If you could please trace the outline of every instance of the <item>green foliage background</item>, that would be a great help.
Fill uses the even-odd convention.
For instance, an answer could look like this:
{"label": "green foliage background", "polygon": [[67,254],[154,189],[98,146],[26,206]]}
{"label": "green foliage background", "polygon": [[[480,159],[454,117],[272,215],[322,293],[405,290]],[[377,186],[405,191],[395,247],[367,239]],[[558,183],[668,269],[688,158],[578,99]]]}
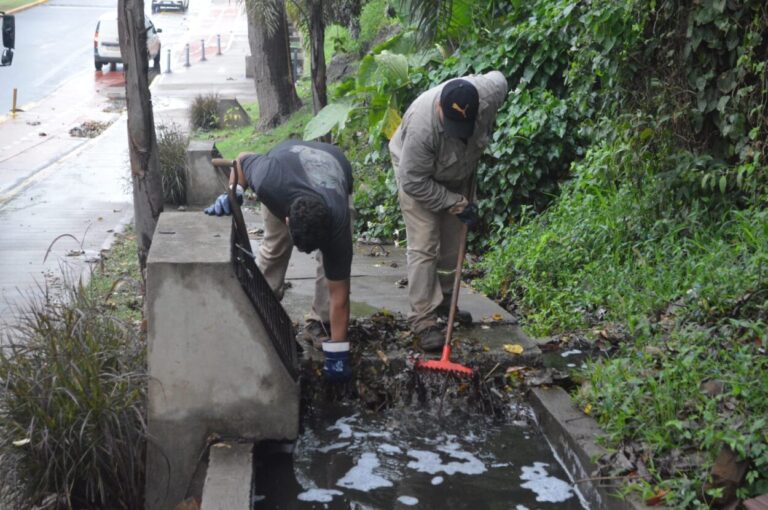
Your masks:
{"label": "green foliage background", "polygon": [[[485,225],[472,241],[474,250],[485,254],[483,279],[476,285],[520,312],[525,327],[535,335],[576,331],[593,338],[600,329],[619,324],[629,340],[615,347],[613,355],[593,362],[585,369],[577,400],[591,408],[609,435],[609,447],[630,442],[647,465],[651,476],[630,486],[646,496],[668,489],[664,502],[673,507],[708,507],[721,489],[704,489],[714,457],[726,444],[751,464],[740,498],[768,491],[768,437],[765,433],[768,391],[764,352],[768,346],[768,285],[765,280],[768,240],[766,173],[768,90],[768,8],[764,2],[619,0],[612,2],[579,2],[571,0],[514,0],[506,2],[442,2],[438,16],[427,1],[410,1],[413,28],[405,21],[400,33],[365,56],[357,76],[340,84],[333,101],[346,105],[318,117],[355,159],[359,184],[355,199],[360,216],[357,230],[372,236],[402,239],[403,232],[386,144],[391,125],[419,93],[449,78],[497,69],[506,75],[511,90],[497,118],[497,130],[479,169],[479,207]],[[723,383],[722,394],[703,396],[701,384],[713,380]],[[697,454],[693,467],[682,468],[671,459]],[[433,37],[425,47],[424,33]]]}

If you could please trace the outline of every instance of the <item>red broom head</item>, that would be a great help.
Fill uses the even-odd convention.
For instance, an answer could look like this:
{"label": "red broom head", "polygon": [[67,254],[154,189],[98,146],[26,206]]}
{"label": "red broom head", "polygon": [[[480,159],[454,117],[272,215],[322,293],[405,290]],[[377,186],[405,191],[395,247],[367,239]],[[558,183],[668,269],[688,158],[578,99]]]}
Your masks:
{"label": "red broom head", "polygon": [[431,370],[456,373],[457,375],[468,376],[472,376],[473,372],[471,368],[445,360],[419,360],[416,364],[416,369]]}

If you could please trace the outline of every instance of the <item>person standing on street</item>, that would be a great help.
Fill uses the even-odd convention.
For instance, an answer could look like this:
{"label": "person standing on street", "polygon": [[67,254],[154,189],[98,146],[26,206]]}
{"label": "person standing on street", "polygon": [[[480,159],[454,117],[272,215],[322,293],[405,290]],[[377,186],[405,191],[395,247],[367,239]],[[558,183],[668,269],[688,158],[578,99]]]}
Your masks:
{"label": "person standing on street", "polygon": [[[317,271],[313,305],[304,331],[325,354],[324,375],[330,380],[347,380],[351,376],[347,336],[350,313],[350,278],[353,250],[349,201],[352,190],[352,167],[338,146],[325,143],[287,140],[265,154],[241,153],[237,158],[230,176],[230,186],[236,188],[236,195],[241,204],[244,189],[249,186],[261,202],[264,225],[264,237],[259,247],[257,264],[278,299],[282,299],[285,288],[285,277],[293,247],[304,253],[310,253],[317,250]],[[228,194],[222,194],[204,213],[211,215],[231,214]],[[330,339],[328,337],[326,324],[330,324]]]}
{"label": "person standing on street", "polygon": [[[398,197],[406,228],[409,303],[411,310],[408,317],[410,329],[419,337],[422,348],[427,351],[440,350],[444,341],[444,334],[438,324],[438,317],[448,317],[462,220],[469,225],[477,222],[476,208],[472,202],[473,184],[479,160],[491,138],[496,116],[509,89],[505,78],[498,70],[487,73],[449,80],[422,93],[408,108],[399,127],[390,141],[389,146],[398,187]],[[462,323],[472,323],[469,312],[459,311],[456,318]]]}

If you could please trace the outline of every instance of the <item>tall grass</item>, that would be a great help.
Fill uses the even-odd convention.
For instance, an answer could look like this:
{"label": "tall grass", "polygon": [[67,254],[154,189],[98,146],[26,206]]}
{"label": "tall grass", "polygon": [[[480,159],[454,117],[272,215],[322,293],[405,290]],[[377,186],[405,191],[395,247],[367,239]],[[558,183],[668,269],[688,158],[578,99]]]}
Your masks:
{"label": "tall grass", "polygon": [[101,508],[143,509],[144,477],[146,373],[144,345],[133,328],[110,316],[104,302],[79,285],[71,285],[66,300],[56,301],[43,298],[29,304],[18,324],[5,330],[3,344],[0,348],[0,489],[3,500],[14,508]]}
{"label": "tall grass", "polygon": [[207,130],[211,130],[219,128],[218,107],[218,94],[197,95],[194,99],[190,108],[190,123],[193,129]]}
{"label": "tall grass", "polygon": [[182,131],[180,126],[173,123],[168,125],[159,125],[157,131],[157,139],[164,200],[167,204],[178,205],[186,204],[187,149],[189,142],[188,136]]}

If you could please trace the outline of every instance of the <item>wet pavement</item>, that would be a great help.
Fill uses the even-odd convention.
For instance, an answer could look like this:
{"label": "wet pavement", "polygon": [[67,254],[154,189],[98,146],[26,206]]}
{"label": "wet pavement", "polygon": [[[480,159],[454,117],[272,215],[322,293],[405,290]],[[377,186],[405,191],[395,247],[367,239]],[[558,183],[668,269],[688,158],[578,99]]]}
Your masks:
{"label": "wet pavement", "polygon": [[[120,65],[114,70],[95,71],[91,59],[81,61],[84,68],[73,73],[48,95],[25,106],[23,113],[0,116],[0,322],[14,320],[15,312],[47,285],[60,286],[64,272],[73,280],[88,273],[88,267],[98,260],[99,251],[110,243],[114,233],[133,217],[125,109],[125,77]],[[163,28],[163,53],[161,73],[151,72],[150,77],[156,124],[173,121],[186,128],[189,105],[197,94],[214,93],[237,96],[243,101],[255,101],[253,81],[245,78],[244,57],[249,53],[243,3],[227,0],[195,0],[187,13],[164,11],[152,17],[157,27]],[[78,10],[81,3],[62,0],[24,11],[24,16],[49,15],[57,9]],[[205,39],[208,49],[207,62],[200,62],[192,51],[190,67],[184,67],[184,45]],[[74,137],[69,132],[90,121],[110,126],[98,138]],[[115,0],[97,0],[87,12],[104,12]],[[92,25],[88,17],[88,37],[81,45],[92,60]],[[216,35],[222,35],[222,56],[216,56]],[[167,73],[167,52],[170,48],[172,73]],[[17,19],[17,32],[22,31]]]}

